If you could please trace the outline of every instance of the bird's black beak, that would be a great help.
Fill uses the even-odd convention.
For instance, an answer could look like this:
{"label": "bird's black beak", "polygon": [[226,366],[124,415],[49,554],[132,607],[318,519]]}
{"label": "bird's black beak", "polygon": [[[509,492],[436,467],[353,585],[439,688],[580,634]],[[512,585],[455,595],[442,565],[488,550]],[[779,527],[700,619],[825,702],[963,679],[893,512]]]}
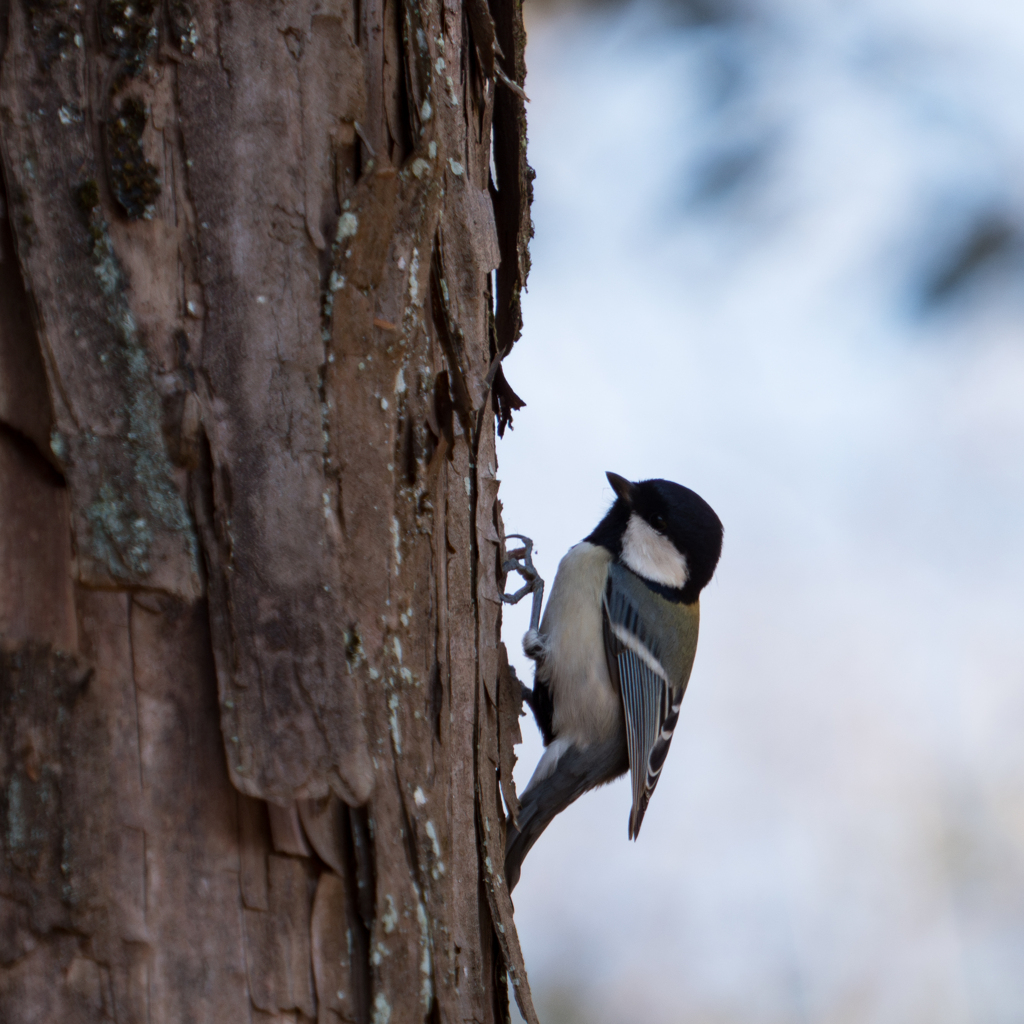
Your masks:
{"label": "bird's black beak", "polygon": [[621,476],[612,472],[607,472],[606,475],[609,482],[618,497],[625,501],[628,505],[632,505],[634,486],[631,482]]}

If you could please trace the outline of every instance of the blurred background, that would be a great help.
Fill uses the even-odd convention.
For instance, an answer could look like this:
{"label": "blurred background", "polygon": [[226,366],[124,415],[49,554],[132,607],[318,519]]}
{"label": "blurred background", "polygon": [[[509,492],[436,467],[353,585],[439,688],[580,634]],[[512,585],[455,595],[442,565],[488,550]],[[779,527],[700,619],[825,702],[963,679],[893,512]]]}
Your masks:
{"label": "blurred background", "polygon": [[[724,558],[702,601],[701,642],[675,741],[637,844],[626,841],[629,791],[624,780],[585,797],[555,821],[526,860],[515,900],[519,930],[543,1024],[883,1024],[1020,1024],[1024,1017],[1024,8],[1010,0],[681,0],[588,6],[527,0],[530,163],[537,169],[533,258],[524,335],[505,365],[510,383],[529,403],[498,448],[506,529],[532,535],[549,586],[562,553],[591,530],[613,498],[603,472],[670,478],[697,489],[726,523]],[[533,679],[519,646],[530,609],[506,611],[504,635],[522,678]],[[517,780],[525,786],[542,748],[532,719],[525,719]]]}

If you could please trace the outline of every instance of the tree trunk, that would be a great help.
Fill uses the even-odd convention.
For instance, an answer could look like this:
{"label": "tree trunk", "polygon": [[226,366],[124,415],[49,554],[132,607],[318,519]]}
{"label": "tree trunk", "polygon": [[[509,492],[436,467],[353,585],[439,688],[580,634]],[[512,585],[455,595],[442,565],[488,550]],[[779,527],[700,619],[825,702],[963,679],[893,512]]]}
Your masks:
{"label": "tree trunk", "polygon": [[521,0],[281,0],[272,4],[221,0],[0,0],[0,578],[0,1018],[4,1021],[146,1021],[493,1022],[507,1019],[506,971],[527,1020],[535,1020],[502,873],[504,829],[500,786],[510,804],[520,695],[499,640],[504,539],[497,492],[495,434],[519,404],[499,366],[518,335],[530,229]]}

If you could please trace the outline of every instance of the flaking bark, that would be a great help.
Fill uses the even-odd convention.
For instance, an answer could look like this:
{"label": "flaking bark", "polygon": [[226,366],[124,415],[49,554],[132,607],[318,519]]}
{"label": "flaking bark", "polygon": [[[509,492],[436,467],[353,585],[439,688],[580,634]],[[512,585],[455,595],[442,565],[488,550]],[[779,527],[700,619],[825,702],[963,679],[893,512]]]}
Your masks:
{"label": "flaking bark", "polygon": [[502,532],[494,435],[521,403],[505,382],[500,362],[518,336],[530,223],[522,87],[524,38],[518,1],[294,0],[284,3],[0,0],[0,571],[8,584],[0,594],[0,1020],[495,1022],[507,1019],[506,976],[528,1021],[535,1019],[501,866],[520,702],[500,639]]}

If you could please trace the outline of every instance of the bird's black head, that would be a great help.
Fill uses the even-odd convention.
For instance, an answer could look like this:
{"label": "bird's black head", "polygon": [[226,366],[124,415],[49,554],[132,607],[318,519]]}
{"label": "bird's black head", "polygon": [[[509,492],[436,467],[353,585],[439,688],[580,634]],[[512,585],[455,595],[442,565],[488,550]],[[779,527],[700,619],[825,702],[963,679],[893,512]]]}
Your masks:
{"label": "bird's black head", "polygon": [[633,483],[609,471],[607,477],[618,497],[602,521],[585,540],[606,547],[614,557],[640,576],[666,597],[689,604],[696,600],[713,575],[721,553],[723,528],[718,516],[704,500],[692,490],[670,481],[655,479]]}

